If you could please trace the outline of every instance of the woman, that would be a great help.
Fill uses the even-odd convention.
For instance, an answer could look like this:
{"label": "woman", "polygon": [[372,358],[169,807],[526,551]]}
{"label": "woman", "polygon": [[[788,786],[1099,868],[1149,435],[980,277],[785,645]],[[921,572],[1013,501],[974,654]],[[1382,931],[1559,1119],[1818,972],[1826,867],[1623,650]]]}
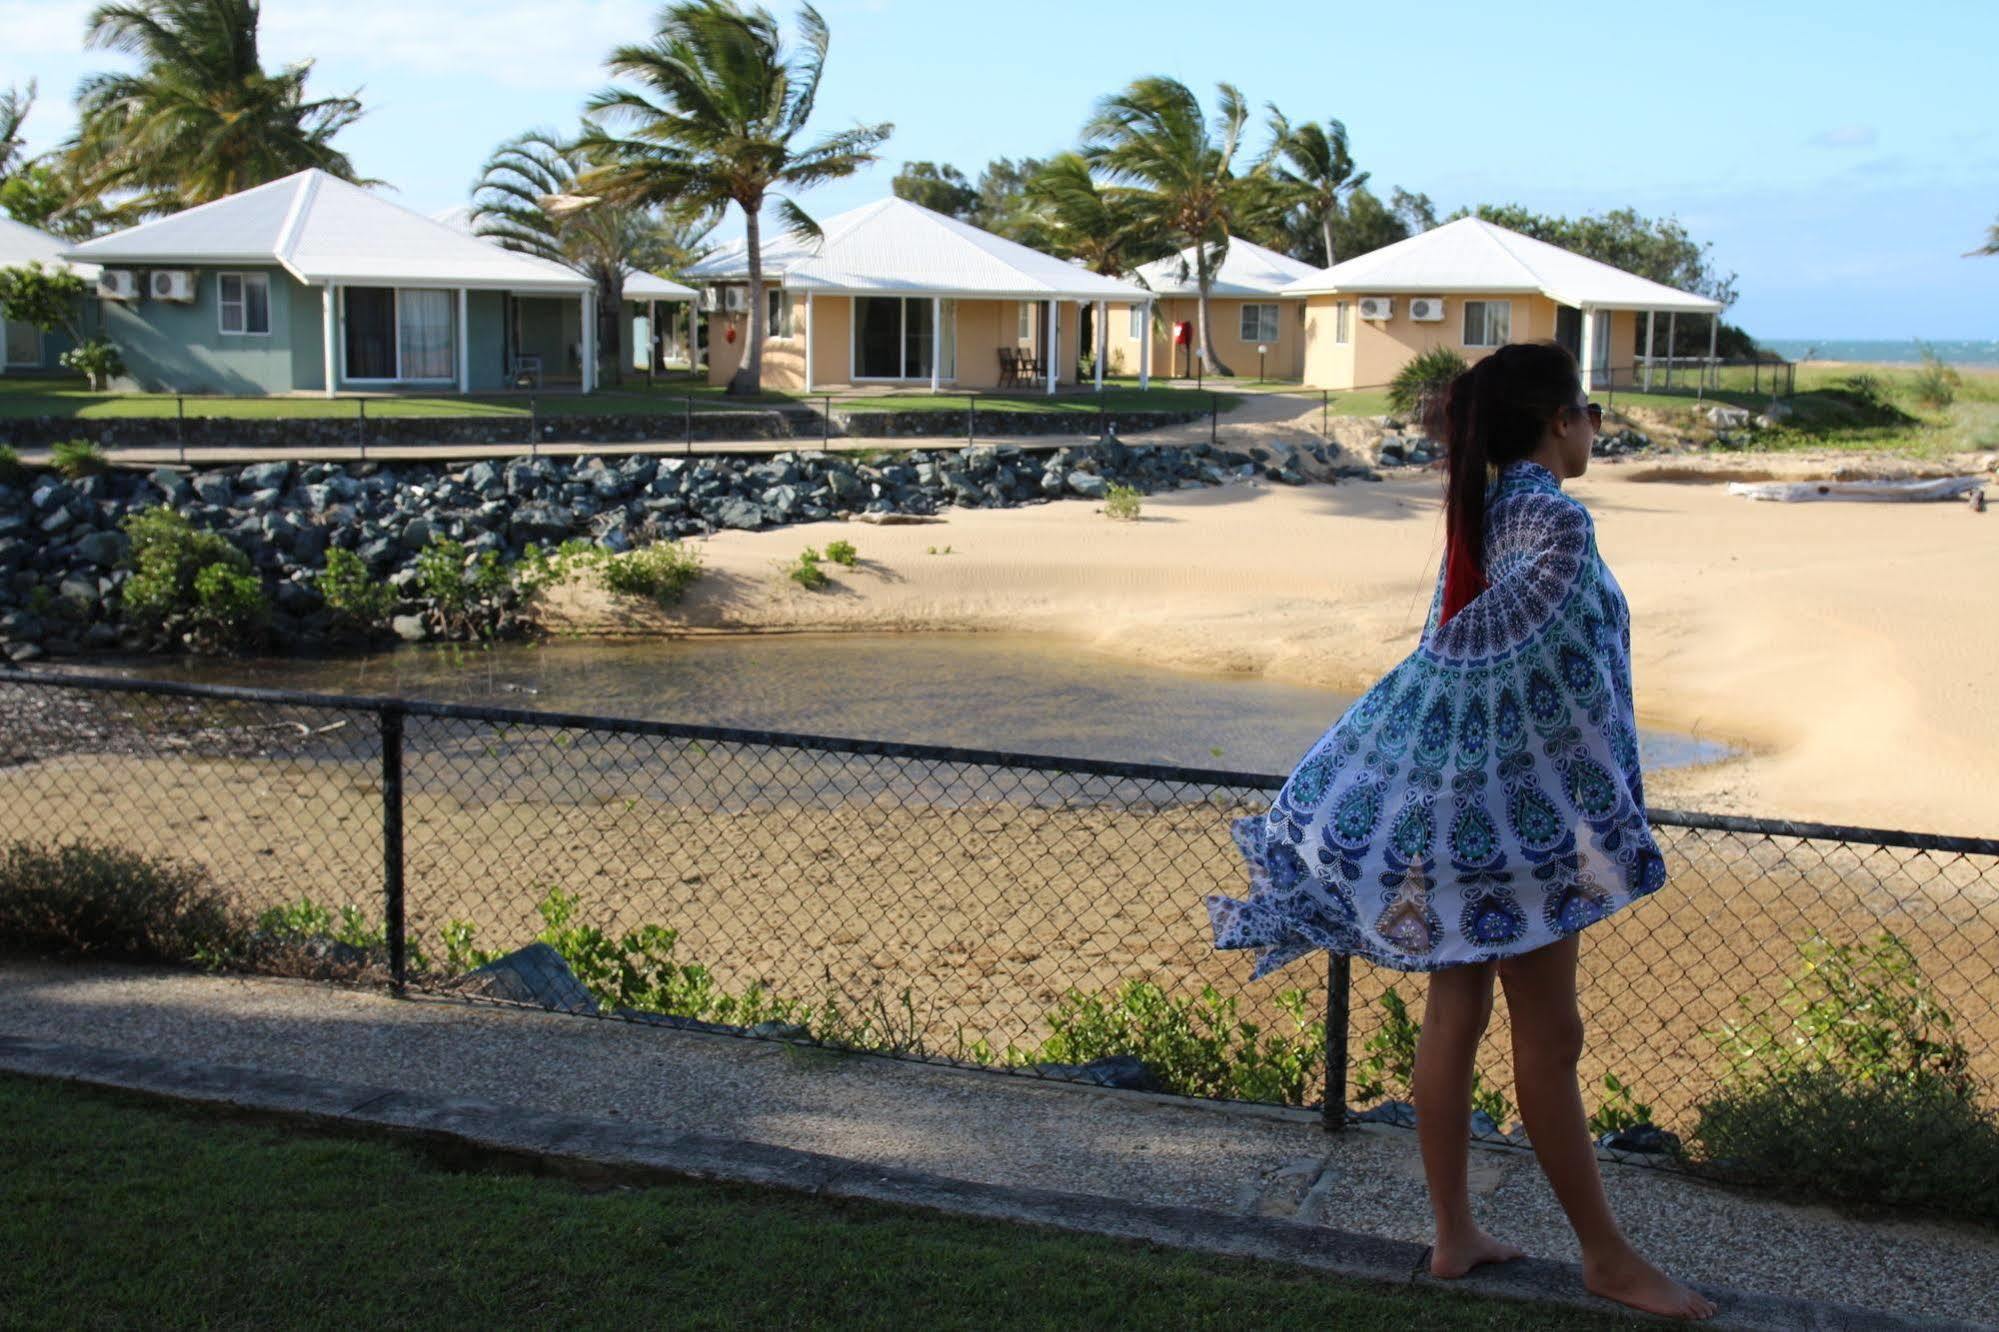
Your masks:
{"label": "woman", "polygon": [[1585,399],[1574,359],[1558,345],[1505,345],[1451,383],[1444,412],[1449,464],[1444,568],[1419,647],[1342,715],[1299,764],[1264,815],[1239,820],[1231,830],[1250,867],[1250,899],[1208,898],[1217,948],[1257,948],[1256,977],[1319,947],[1431,978],[1413,1080],[1419,1139],[1437,1227],[1430,1268],[1440,1278],[1523,1255],[1476,1225],[1468,1202],[1468,1124],[1474,1053],[1490,1017],[1495,977],[1504,986],[1512,1022],[1518,1102],[1539,1160],[1581,1243],[1585,1283],[1595,1293],[1665,1317],[1708,1318],[1716,1306],[1645,1262],[1617,1228],[1604,1195],[1576,1078],[1582,1035],[1576,992],[1579,931],[1663,885],[1665,871],[1645,814],[1632,703],[1627,604],[1597,552],[1589,513],[1560,484],[1585,472],[1601,412]]}

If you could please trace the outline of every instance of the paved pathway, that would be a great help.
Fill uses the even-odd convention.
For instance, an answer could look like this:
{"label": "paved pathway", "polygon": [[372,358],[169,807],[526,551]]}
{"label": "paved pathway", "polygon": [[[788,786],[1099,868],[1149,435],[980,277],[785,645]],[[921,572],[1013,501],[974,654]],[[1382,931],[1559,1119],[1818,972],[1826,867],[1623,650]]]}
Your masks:
{"label": "paved pathway", "polygon": [[[857,452],[890,449],[949,449],[967,446],[964,435],[938,437],[833,438],[824,442],[812,437],[770,440],[621,443],[601,441],[545,441],[535,446],[518,439],[443,444],[347,445],[266,449],[243,447],[112,446],[105,451],[115,462],[128,465],[239,465],[260,461],[462,461],[511,458],[532,453],[553,457],[648,455],[695,456],[722,454],[770,454],[791,450]],[[1320,401],[1317,394],[1252,393],[1212,423],[1208,419],[1126,435],[1133,444],[1190,444],[1214,439],[1226,447],[1241,448],[1276,437],[1310,443],[1319,421]],[[1034,451],[1094,443],[1094,417],[1080,413],[1077,434],[981,437],[974,442],[981,445],[1009,443]],[[23,450],[22,461],[38,467],[49,462],[48,449]],[[524,420],[497,422],[494,433],[522,433]]]}
{"label": "paved pathway", "polygon": [[[1243,1235],[1273,1236],[1265,1250],[1295,1262],[1299,1225],[1337,1228],[1349,1252],[1357,1234],[1402,1243],[1381,1252],[1420,1259],[1428,1218],[1413,1134],[1373,1125],[1328,1137],[1308,1112],[1229,1108],[802,1048],[434,999],[404,1000],[328,984],[18,961],[0,964],[0,1037],[59,1042],[398,1090],[426,1098],[464,1098],[672,1134],[702,1134],[957,1182],[970,1190],[1061,1190],[1084,1228],[1159,1235],[1131,1220],[1174,1205],[1243,1252],[1262,1252]],[[1651,1169],[1609,1164],[1605,1175],[1619,1213],[1636,1241],[1672,1271],[1706,1285],[1952,1320],[1999,1320],[1999,1235],[1969,1227],[1844,1217],[1826,1208],[1782,1204]],[[1507,1148],[1474,1149],[1475,1207],[1486,1226],[1561,1264],[1575,1261],[1574,1245],[1530,1156]],[[1498,1294],[1582,1297],[1572,1269],[1545,1265],[1495,1271],[1482,1286]],[[1723,1326],[1784,1326],[1741,1298]],[[1866,1321],[1824,1314],[1809,1326],[1867,1326]],[[10,1055],[0,1067],[28,1067]]]}

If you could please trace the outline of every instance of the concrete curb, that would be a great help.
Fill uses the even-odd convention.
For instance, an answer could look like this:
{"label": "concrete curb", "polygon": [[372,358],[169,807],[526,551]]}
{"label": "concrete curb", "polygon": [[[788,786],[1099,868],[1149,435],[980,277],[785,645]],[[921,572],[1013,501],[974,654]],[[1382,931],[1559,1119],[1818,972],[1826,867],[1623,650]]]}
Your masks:
{"label": "concrete curb", "polygon": [[[1205,1253],[1281,1262],[1372,1284],[1431,1288],[1496,1299],[1552,1304],[1606,1313],[1630,1312],[1585,1293],[1577,1267],[1529,1258],[1446,1283],[1424,1274],[1425,1247],[1275,1218],[1232,1214],[1197,1207],[1135,1203],[1093,1195],[969,1182],[752,1142],[349,1083],[0,1034],[0,1071],[215,1106],[347,1133],[398,1138],[442,1150],[509,1159],[541,1172],[603,1180],[690,1177],[855,1199],[1149,1242]],[[1826,1303],[1702,1286],[1722,1310],[1706,1327],[1781,1332],[1891,1332],[1902,1329],[1979,1329],[1990,1325],[1898,1315]]]}

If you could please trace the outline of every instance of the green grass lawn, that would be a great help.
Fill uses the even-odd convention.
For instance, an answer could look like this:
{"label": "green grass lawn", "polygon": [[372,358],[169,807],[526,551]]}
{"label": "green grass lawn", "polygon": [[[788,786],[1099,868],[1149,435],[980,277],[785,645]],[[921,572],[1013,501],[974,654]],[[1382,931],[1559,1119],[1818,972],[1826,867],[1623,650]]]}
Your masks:
{"label": "green grass lawn", "polygon": [[[172,394],[96,393],[77,378],[0,376],[0,417],[58,417],[87,420],[173,417],[183,408],[187,416],[245,419],[353,419],[361,410],[362,398],[190,396],[179,400]],[[543,415],[679,414],[687,410],[751,409],[822,403],[824,396],[769,392],[754,398],[731,398],[719,387],[688,377],[659,378],[649,386],[642,377],[633,377],[620,386],[585,395],[564,391],[537,395],[532,406]],[[463,417],[526,418],[531,400],[522,394],[369,396],[364,409],[369,417]],[[1142,391],[1134,385],[1106,386],[1103,405],[1111,410],[1206,411],[1212,395],[1161,386]],[[976,395],[979,409],[1093,414],[1100,409],[1097,394],[1067,390],[1053,397],[1027,392]],[[832,397],[834,410],[965,411],[969,401],[965,394],[904,393]],[[1218,406],[1225,411],[1237,404],[1236,397],[1222,393]]]}
{"label": "green grass lawn", "polygon": [[601,1192],[530,1176],[443,1168],[407,1149],[222,1120],[207,1112],[32,1080],[0,1076],[0,1296],[1,1322],[19,1326],[457,1326],[532,1323],[561,1326],[1266,1327],[1553,1329],[1624,1327],[1625,1321],[1557,1309],[1345,1284],[1321,1275],[1030,1228],[691,1181]]}

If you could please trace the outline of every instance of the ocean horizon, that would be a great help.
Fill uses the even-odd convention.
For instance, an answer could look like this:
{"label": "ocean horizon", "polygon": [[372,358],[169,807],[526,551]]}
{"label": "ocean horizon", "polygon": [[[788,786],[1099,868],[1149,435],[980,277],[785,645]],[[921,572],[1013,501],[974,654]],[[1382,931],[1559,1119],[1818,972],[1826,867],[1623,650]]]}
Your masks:
{"label": "ocean horizon", "polygon": [[1772,338],[1757,340],[1759,345],[1792,361],[1841,361],[1915,365],[1921,361],[1922,347],[1927,346],[1942,360],[1952,365],[1968,367],[1999,367],[1999,339],[1808,339]]}

